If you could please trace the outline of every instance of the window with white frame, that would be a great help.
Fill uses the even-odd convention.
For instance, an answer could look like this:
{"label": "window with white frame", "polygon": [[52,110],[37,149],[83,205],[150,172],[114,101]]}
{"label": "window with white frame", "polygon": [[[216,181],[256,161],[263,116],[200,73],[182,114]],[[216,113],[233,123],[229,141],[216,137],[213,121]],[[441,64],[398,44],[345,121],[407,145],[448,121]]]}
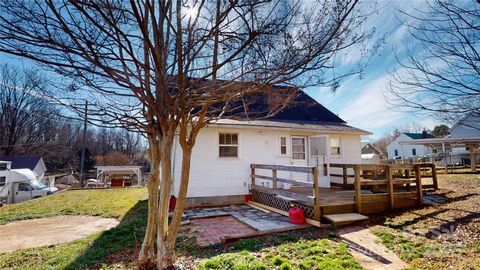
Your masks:
{"label": "window with white frame", "polygon": [[6,182],[6,177],[0,177],[0,187],[1,187],[5,186]]}
{"label": "window with white frame", "polygon": [[0,163],[0,171],[4,171],[8,169],[7,163]]}
{"label": "window with white frame", "polygon": [[340,156],[341,154],[341,139],[337,137],[334,137],[330,138],[330,154],[333,156]]}
{"label": "window with white frame", "polygon": [[287,153],[287,138],[282,136],[281,138],[280,136],[280,155],[285,156]]}
{"label": "window with white frame", "polygon": [[292,159],[301,160],[305,160],[306,158],[306,148],[305,146],[306,142],[305,138],[295,137],[296,138],[292,138]]}
{"label": "window with white frame", "polygon": [[238,157],[238,134],[236,133],[219,133],[219,157]]}

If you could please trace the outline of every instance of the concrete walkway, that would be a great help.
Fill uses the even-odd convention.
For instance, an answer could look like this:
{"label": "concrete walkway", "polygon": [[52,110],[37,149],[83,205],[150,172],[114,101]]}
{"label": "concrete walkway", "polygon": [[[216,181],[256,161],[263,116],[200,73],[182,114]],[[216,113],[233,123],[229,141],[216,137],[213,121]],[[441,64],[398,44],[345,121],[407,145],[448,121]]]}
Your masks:
{"label": "concrete walkway", "polygon": [[365,268],[371,270],[401,270],[407,268],[409,265],[402,261],[399,257],[380,243],[378,238],[373,234],[371,233],[369,229],[361,226],[348,226],[339,229],[339,236],[349,247],[354,258]]}
{"label": "concrete walkway", "polygon": [[11,222],[4,225],[0,225],[0,253],[9,252],[25,248],[47,246],[71,241],[91,235],[98,232],[110,229],[118,225],[119,221],[111,218],[104,218],[89,216],[58,216],[54,217]]}
{"label": "concrete walkway", "polygon": [[301,227],[290,222],[288,217],[269,211],[262,211],[254,208],[248,205],[229,205],[231,206],[189,209],[184,211],[185,219],[190,219],[207,218],[230,215],[258,231],[266,231],[278,229],[284,229]]}

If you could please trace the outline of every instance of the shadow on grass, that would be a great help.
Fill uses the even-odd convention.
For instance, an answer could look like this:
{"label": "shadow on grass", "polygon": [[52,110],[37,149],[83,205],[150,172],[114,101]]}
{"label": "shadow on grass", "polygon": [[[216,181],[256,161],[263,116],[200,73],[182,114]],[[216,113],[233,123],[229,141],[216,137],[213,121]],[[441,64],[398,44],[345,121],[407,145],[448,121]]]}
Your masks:
{"label": "shadow on grass", "polygon": [[[118,226],[102,233],[91,243],[89,247],[64,269],[95,269],[100,268],[104,265],[110,265],[118,263],[123,263],[129,266],[136,260],[144,236],[146,224],[148,205],[148,201],[144,200],[138,202],[134,207],[130,209],[120,222]],[[285,233],[280,233],[254,238],[246,239],[227,244],[217,244],[206,247],[199,247],[196,243],[195,239],[192,235],[186,234],[180,235],[177,239],[176,252],[179,257],[192,257],[196,259],[205,259],[222,253],[244,251],[253,252],[258,251],[266,247],[273,247],[290,242],[294,242],[300,239],[311,239],[328,238],[335,239],[336,235],[330,229],[320,230],[317,228],[307,228]]]}
{"label": "shadow on grass", "polygon": [[90,246],[69,265],[64,269],[75,269],[96,268],[103,263],[118,262],[129,262],[135,259],[142,242],[145,231],[148,205],[148,200],[142,200],[129,210],[116,227],[102,233],[96,238]]}

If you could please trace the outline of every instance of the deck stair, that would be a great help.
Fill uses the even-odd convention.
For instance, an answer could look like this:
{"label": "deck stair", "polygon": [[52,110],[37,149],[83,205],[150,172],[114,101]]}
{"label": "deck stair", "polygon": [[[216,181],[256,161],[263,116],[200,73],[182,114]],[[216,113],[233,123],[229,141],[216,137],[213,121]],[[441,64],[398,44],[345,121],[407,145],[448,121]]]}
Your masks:
{"label": "deck stair", "polygon": [[334,226],[350,224],[355,222],[368,220],[370,218],[366,216],[356,213],[346,213],[342,214],[338,214],[324,215],[323,218],[331,222]]}

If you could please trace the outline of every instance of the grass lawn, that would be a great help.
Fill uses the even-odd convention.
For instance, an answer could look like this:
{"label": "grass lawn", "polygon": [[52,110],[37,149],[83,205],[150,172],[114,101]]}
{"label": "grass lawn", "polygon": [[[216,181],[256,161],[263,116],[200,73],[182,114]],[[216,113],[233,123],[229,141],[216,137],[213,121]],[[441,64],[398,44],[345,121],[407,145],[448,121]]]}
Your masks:
{"label": "grass lawn", "polygon": [[363,269],[349,253],[347,245],[331,239],[299,239],[286,235],[277,235],[258,239],[243,240],[233,245],[231,252],[224,253],[205,260],[196,267],[200,270],[217,269],[252,270],[275,269],[289,270],[320,269]]}
{"label": "grass lawn", "polygon": [[[145,188],[130,188],[127,189],[70,191],[39,199],[0,208],[0,223],[6,223],[11,221],[60,215],[88,215],[121,218],[120,224],[113,229],[71,242],[47,247],[24,249],[8,253],[0,254],[0,269],[132,269],[136,267],[135,260],[143,238],[146,222],[147,204]],[[349,253],[346,245],[338,241],[330,231],[315,228],[292,232],[287,234],[279,234],[245,240],[225,245],[215,245],[204,248],[198,247],[190,235],[181,235],[177,241],[178,263],[185,269],[292,269],[362,269]]]}
{"label": "grass lawn", "polygon": [[141,200],[147,199],[147,188],[124,188],[122,189],[80,190],[75,190],[63,192],[49,196],[36,199],[17,204],[9,205],[5,207],[0,207],[0,224],[4,224],[13,221],[54,216],[63,215],[85,215],[118,218],[122,217]]}
{"label": "grass lawn", "polygon": [[480,270],[480,174],[453,174],[445,175],[439,174],[439,186],[440,190],[435,192],[434,195],[445,198],[447,203],[425,207],[421,209],[413,209],[393,212],[386,216],[378,216],[371,219],[372,230],[386,247],[396,253],[404,260],[410,264],[412,269],[469,269]]}

